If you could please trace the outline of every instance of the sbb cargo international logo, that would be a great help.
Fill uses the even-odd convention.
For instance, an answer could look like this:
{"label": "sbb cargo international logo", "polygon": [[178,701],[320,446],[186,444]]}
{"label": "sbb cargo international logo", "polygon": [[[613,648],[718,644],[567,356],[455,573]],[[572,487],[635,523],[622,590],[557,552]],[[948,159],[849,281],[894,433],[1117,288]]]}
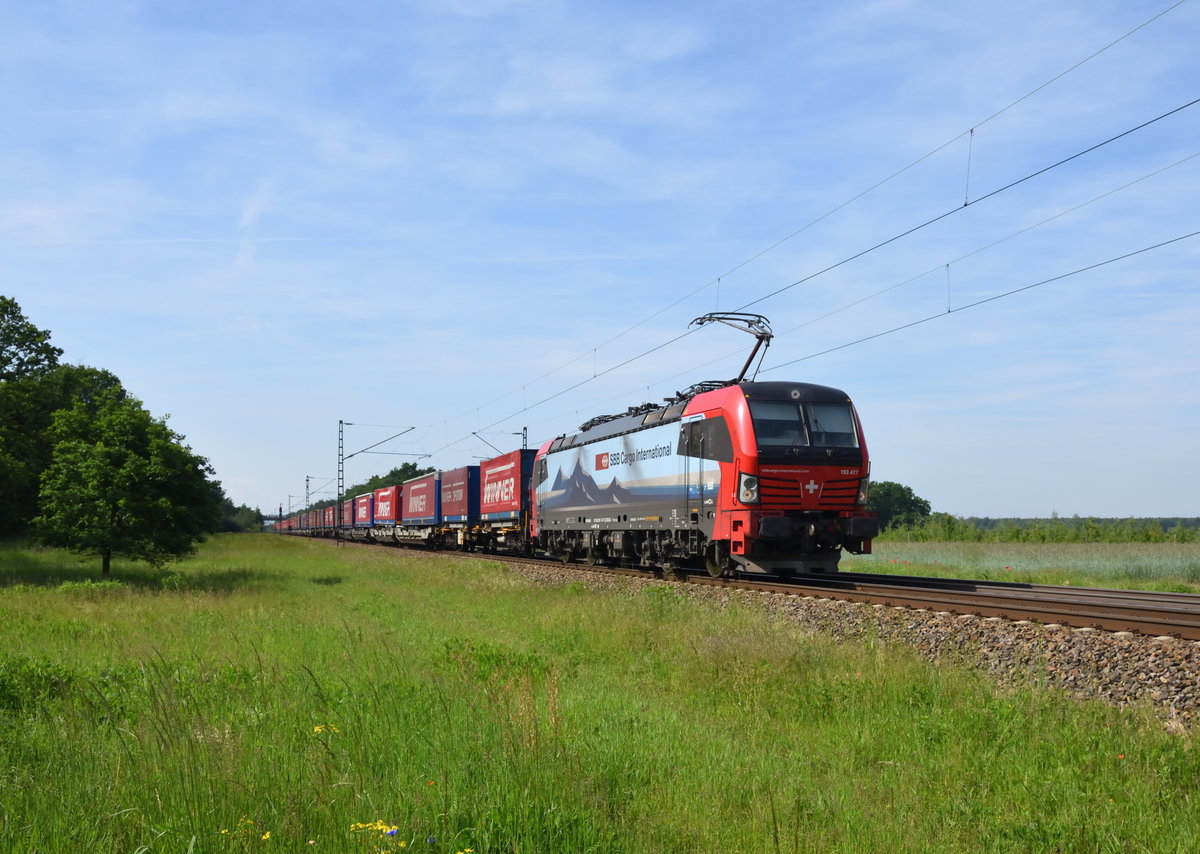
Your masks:
{"label": "sbb cargo international logo", "polygon": [[671,456],[673,452],[673,445],[665,444],[646,448],[640,448],[633,450],[619,450],[597,454],[595,458],[595,470],[600,471],[616,466],[636,465],[648,461]]}

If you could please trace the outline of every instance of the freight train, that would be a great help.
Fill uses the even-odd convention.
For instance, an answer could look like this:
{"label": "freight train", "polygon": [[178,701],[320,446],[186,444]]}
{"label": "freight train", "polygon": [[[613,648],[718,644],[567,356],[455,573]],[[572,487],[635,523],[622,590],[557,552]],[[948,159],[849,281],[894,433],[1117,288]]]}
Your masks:
{"label": "freight train", "polygon": [[866,509],[870,462],[858,414],[846,393],[832,387],[798,382],[750,382],[739,380],[702,383],[657,404],[643,404],[616,415],[599,417],[534,449],[517,450],[474,465],[428,474],[279,522],[276,531],[450,549],[546,554],[568,561],[653,568],[672,573],[694,569],[716,576],[746,572],[780,575],[836,572],[842,550],[855,554],[870,553],[878,520]]}

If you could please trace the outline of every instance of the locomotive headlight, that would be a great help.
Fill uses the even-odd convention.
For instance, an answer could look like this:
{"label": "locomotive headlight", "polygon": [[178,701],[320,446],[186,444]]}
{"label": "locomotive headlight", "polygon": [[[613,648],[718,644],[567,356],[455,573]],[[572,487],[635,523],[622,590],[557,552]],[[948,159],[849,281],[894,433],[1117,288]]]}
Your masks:
{"label": "locomotive headlight", "polygon": [[868,478],[863,478],[860,483],[857,500],[858,504],[863,505],[867,504],[868,500],[870,482]]}
{"label": "locomotive headlight", "polygon": [[739,500],[743,503],[756,503],[759,498],[759,482],[756,476],[742,473],[740,476],[739,485]]}

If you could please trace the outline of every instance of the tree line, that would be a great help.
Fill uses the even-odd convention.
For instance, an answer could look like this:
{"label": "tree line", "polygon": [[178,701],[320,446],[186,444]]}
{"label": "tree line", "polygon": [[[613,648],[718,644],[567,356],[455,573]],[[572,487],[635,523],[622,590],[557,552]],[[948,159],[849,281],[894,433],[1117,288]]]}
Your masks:
{"label": "tree line", "polygon": [[101,558],[102,573],[108,575],[113,556],[129,557],[156,565],[190,553],[207,534],[222,530],[260,530],[262,514],[245,507],[237,507],[226,497],[207,459],[195,453],[163,418],[154,418],[111,371],[59,362],[64,350],[51,344],[50,333],[29,322],[14,299],[0,295],[0,538],[26,538]]}
{"label": "tree line", "polygon": [[1162,519],[1158,518],[1062,518],[1055,514],[1048,518],[1017,518],[999,519],[955,516],[942,512],[932,512],[930,503],[916,495],[911,488],[895,482],[883,481],[871,485],[867,507],[879,517],[882,541],[944,542],[1041,543],[1200,543],[1200,517]]}

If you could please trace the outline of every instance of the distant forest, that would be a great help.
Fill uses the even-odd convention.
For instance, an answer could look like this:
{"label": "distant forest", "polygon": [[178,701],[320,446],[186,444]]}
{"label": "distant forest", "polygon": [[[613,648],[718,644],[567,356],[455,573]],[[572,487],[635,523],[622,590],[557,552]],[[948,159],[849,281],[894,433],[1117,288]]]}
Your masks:
{"label": "distant forest", "polygon": [[945,513],[933,513],[920,520],[888,527],[880,537],[884,541],[1035,543],[1200,543],[1200,517],[1150,518],[1082,518],[1078,516],[1063,518],[1053,514],[1050,518],[1000,518],[958,517]]}

